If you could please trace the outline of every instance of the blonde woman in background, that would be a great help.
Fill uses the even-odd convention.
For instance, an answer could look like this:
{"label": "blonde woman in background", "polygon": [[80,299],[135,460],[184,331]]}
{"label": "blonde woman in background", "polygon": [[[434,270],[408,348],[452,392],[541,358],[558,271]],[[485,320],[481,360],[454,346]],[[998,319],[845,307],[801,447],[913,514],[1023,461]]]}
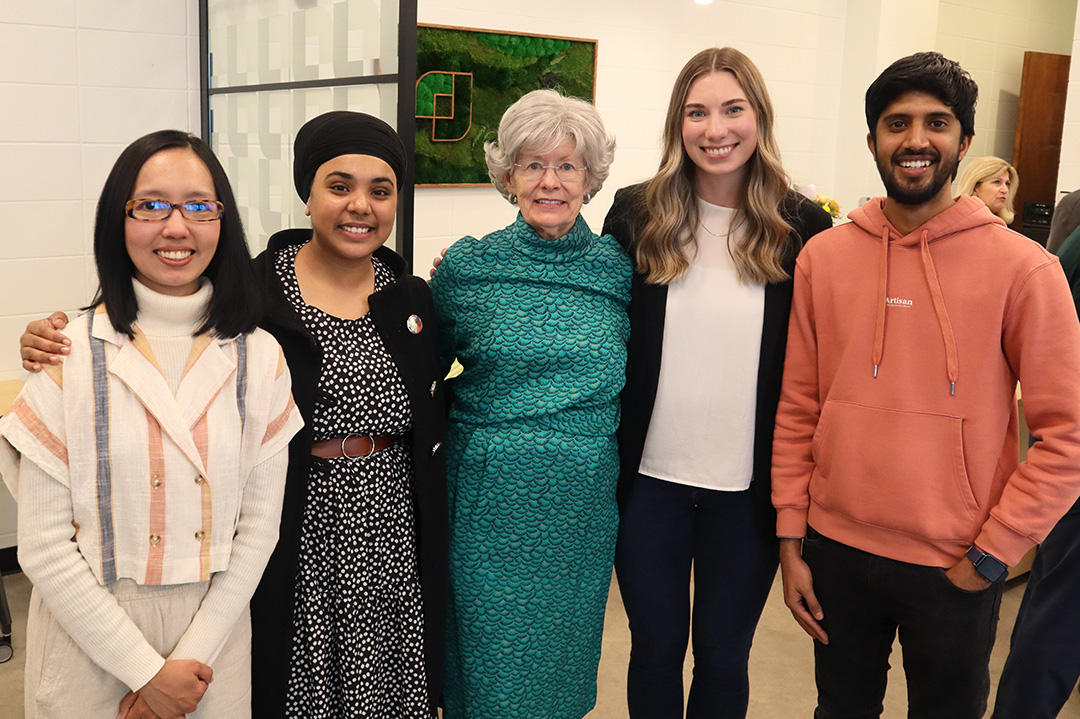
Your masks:
{"label": "blonde woman in background", "polygon": [[1015,168],[1000,158],[988,156],[971,160],[961,173],[954,189],[954,196],[972,195],[982,200],[993,213],[1009,224],[1014,220],[1014,201],[1018,187],[1018,175]]}

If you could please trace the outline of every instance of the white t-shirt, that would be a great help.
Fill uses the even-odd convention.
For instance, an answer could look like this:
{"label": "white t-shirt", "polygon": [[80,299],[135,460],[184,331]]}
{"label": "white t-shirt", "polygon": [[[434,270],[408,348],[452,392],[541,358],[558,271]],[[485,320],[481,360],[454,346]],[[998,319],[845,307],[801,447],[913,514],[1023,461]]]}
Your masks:
{"label": "white t-shirt", "polygon": [[668,287],[661,367],[655,403],[639,468],[641,474],[686,485],[728,491],[747,489],[752,479],[758,371],[765,297],[764,286],[739,283],[727,239],[734,210],[698,200],[701,223],[696,229],[698,252],[686,274]]}

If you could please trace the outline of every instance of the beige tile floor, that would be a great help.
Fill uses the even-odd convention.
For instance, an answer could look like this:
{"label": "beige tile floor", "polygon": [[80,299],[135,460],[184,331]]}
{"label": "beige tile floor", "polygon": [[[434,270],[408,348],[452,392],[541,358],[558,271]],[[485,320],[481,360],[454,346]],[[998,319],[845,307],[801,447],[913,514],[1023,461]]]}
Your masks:
{"label": "beige tile floor", "polygon": [[[812,642],[796,624],[783,602],[780,580],[778,576],[758,627],[750,660],[751,694],[748,715],[749,719],[795,719],[812,717],[816,694],[814,687]],[[598,701],[596,707],[586,719],[624,719],[627,715],[625,696],[625,673],[628,661],[629,637],[625,614],[614,582],[607,609],[603,651],[600,667]],[[997,639],[991,663],[992,688],[991,708],[998,678],[1007,654],[1009,639],[1026,583],[1023,577],[1009,583],[1003,596]],[[906,716],[907,706],[903,672],[899,659],[900,648],[898,643],[893,649],[893,659],[883,717],[887,719],[899,719]],[[1080,719],[1080,698],[1074,693],[1058,719]],[[684,672],[684,687],[688,689],[692,665],[688,657]]]}
{"label": "beige tile floor", "polygon": [[[751,684],[749,719],[793,719],[812,716],[814,697],[811,642],[795,624],[783,604],[778,581],[770,597],[757,633],[750,663]],[[625,616],[617,589],[614,582],[608,604],[596,708],[587,715],[587,719],[622,719],[626,718],[625,673],[628,659],[629,639]],[[4,580],[15,619],[14,636],[15,657],[10,662],[0,665],[0,715],[5,719],[23,719],[22,702],[22,676],[25,651],[25,622],[30,585],[22,575],[8,575]],[[998,638],[991,665],[994,685],[1007,653],[1008,639],[1024,588],[1024,580],[1020,579],[1010,583],[1003,598]],[[895,666],[891,673],[884,717],[898,719],[907,715],[902,668]],[[1080,700],[1075,693],[1061,714],[1059,719],[1080,719]],[[691,667],[688,660],[685,674],[688,685]]]}

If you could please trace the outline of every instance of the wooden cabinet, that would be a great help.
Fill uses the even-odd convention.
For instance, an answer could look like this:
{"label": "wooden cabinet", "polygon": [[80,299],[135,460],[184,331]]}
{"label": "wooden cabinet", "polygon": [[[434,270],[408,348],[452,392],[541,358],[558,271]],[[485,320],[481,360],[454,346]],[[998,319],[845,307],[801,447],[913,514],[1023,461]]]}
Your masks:
{"label": "wooden cabinet", "polygon": [[[1014,206],[1017,213],[1012,228],[1023,233],[1025,203],[1048,203],[1051,209],[1055,201],[1070,64],[1070,56],[1028,51],[1024,56],[1018,116],[1012,162],[1019,175],[1019,187]],[[1048,223],[1042,232],[1044,245],[1049,229]],[[1029,226],[1028,236],[1033,236]]]}

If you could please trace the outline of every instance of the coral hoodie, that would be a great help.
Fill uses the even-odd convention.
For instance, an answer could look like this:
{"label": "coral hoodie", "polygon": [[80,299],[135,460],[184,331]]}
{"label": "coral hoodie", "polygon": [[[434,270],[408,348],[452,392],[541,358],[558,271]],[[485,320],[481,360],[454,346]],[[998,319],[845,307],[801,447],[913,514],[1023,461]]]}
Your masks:
{"label": "coral hoodie", "polygon": [[[1011,565],[1048,532],[1080,494],[1080,327],[1067,283],[1056,258],[1030,240],[1010,230],[977,199],[966,196],[905,237],[884,217],[882,197],[850,213],[851,222],[822,233],[805,247],[797,263],[784,377],[774,436],[773,493],[779,536],[804,536],[807,523],[834,540],[877,555],[923,565],[952,567],[973,543]],[[1022,384],[1025,413],[1032,434],[1042,439],[1018,465],[1018,418],[1015,395],[1018,378]]]}

